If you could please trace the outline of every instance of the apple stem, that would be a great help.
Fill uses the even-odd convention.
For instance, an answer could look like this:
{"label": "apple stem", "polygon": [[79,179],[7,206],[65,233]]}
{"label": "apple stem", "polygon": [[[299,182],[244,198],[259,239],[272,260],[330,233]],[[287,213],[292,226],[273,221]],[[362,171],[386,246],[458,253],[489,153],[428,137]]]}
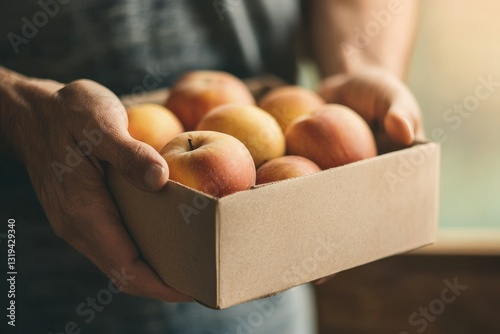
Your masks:
{"label": "apple stem", "polygon": [[194,147],[192,142],[192,138],[188,138],[188,142],[191,150],[194,150]]}

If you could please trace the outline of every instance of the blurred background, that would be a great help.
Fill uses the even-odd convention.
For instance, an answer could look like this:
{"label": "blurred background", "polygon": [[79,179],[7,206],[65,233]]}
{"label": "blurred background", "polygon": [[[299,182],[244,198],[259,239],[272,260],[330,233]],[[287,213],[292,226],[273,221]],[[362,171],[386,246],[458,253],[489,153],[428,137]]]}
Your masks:
{"label": "blurred background", "polygon": [[[409,77],[409,83],[420,103],[424,114],[427,134],[432,140],[432,129],[442,128],[448,137],[442,144],[441,225],[443,229],[462,227],[478,229],[487,228],[500,228],[500,132],[497,127],[500,123],[500,43],[497,33],[500,29],[500,22],[498,18],[500,3],[492,0],[464,1],[440,0],[442,1],[422,1],[421,25]],[[475,94],[475,89],[480,83],[480,78],[487,78],[491,76],[497,83],[496,90],[476,108],[470,107],[470,116],[459,121],[446,122],[447,111]]]}
{"label": "blurred background", "polygon": [[[444,0],[438,1],[422,0],[420,26],[409,75],[409,85],[419,101],[423,111],[427,136],[432,140],[434,129],[442,129],[445,135],[442,145],[441,193],[439,238],[437,244],[412,254],[394,257],[339,274],[328,284],[317,289],[321,333],[500,333],[500,130],[500,43],[498,39],[500,3],[492,0],[460,1]],[[468,287],[453,302],[438,310],[440,295],[446,286],[445,280],[454,280]],[[487,80],[497,82],[489,98],[475,99],[477,87]],[[314,78],[306,74],[312,71],[307,65],[302,72],[304,84],[312,84]],[[420,310],[431,307],[439,314],[430,313],[428,319],[420,314]],[[451,110],[465,104],[463,117]]]}
{"label": "blurred background", "polygon": [[[429,140],[442,142],[442,156],[440,228],[445,236],[465,229],[474,234],[485,231],[484,238],[492,239],[494,233],[500,247],[500,148],[500,72],[500,43],[497,34],[500,29],[500,22],[497,18],[500,4],[491,0],[480,0],[473,2],[444,0],[437,2],[422,0],[420,24],[408,78],[408,84],[418,100],[422,109],[426,134]],[[313,88],[317,85],[318,76],[311,62],[306,61],[302,64],[299,75],[301,84]],[[487,88],[495,90],[485,99],[475,98],[477,87],[488,81],[497,87],[483,87],[480,92],[487,92]],[[458,107],[463,109],[463,115],[455,111]],[[435,134],[436,129],[441,132],[439,136]]]}

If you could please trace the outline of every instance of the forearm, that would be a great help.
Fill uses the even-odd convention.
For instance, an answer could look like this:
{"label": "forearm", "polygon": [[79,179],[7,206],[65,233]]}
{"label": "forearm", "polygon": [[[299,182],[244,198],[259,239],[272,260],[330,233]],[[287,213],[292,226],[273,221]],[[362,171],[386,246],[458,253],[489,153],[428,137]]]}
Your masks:
{"label": "forearm", "polygon": [[415,35],[418,12],[418,1],[414,0],[311,0],[311,29],[314,52],[322,77],[325,77],[341,73],[353,73],[368,67],[379,67],[390,71],[400,78],[405,77],[411,53]]}

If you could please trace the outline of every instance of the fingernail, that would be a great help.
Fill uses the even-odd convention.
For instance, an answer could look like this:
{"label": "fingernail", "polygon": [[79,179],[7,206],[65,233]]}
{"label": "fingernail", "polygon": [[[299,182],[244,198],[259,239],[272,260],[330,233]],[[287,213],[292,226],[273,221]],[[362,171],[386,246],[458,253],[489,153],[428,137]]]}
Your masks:
{"label": "fingernail", "polygon": [[152,164],[148,169],[144,176],[144,183],[148,188],[152,189],[156,189],[158,186],[160,182],[162,176],[165,171],[165,168],[158,164]]}
{"label": "fingernail", "polygon": [[403,118],[403,119],[409,132],[410,138],[410,143],[413,143],[415,140],[415,131],[411,121],[408,118],[404,117]]}

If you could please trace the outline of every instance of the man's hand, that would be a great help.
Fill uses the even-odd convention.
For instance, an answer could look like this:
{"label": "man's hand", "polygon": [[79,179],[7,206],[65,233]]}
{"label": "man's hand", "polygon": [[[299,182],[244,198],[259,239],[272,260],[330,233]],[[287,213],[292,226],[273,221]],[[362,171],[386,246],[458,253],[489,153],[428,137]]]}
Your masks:
{"label": "man's hand", "polygon": [[381,69],[368,69],[354,74],[339,74],[324,79],[320,87],[320,94],[328,103],[337,103],[345,105],[356,111],[370,124],[373,129],[383,132],[394,142],[405,145],[413,143],[415,139],[423,139],[424,135],[422,127],[421,114],[418,104],[412,94],[402,81],[389,72]]}
{"label": "man's hand", "polygon": [[[420,109],[414,97],[405,84],[391,73],[380,69],[369,69],[356,74],[341,74],[332,76],[322,80],[319,90],[320,95],[329,103],[338,103],[349,107],[361,115],[368,123],[375,132],[378,146],[385,150],[395,148],[394,143],[402,145],[411,145],[415,140],[424,139]],[[326,283],[336,274],[313,281],[316,286]]]}
{"label": "man's hand", "polygon": [[[24,162],[35,190],[55,233],[86,256],[120,288],[127,293],[171,302],[190,301],[190,298],[164,284],[156,274],[142,261],[134,244],[121,222],[119,213],[104,181],[105,162],[111,164],[138,188],[149,191],[159,191],[168,181],[168,168],[164,159],[151,147],[132,138],[127,131],[128,122],[125,109],[117,97],[106,88],[92,81],[80,80],[64,85],[53,81],[29,79],[0,68],[0,76],[7,85],[0,87],[2,126],[0,133],[2,149],[13,153]],[[113,272],[125,273],[130,279],[126,285],[121,285],[114,277]]]}
{"label": "man's hand", "polygon": [[[377,144],[380,153],[410,144],[415,140],[424,139],[420,109],[415,99],[403,82],[406,75],[416,31],[419,1],[363,0],[310,0],[311,17],[309,17],[311,38],[315,58],[323,80],[319,92],[327,102],[343,104],[358,112],[370,125],[374,131]],[[315,282],[320,284],[328,280],[328,277]],[[360,33],[364,34],[364,40],[360,40]],[[381,24],[380,17],[385,17]]]}

